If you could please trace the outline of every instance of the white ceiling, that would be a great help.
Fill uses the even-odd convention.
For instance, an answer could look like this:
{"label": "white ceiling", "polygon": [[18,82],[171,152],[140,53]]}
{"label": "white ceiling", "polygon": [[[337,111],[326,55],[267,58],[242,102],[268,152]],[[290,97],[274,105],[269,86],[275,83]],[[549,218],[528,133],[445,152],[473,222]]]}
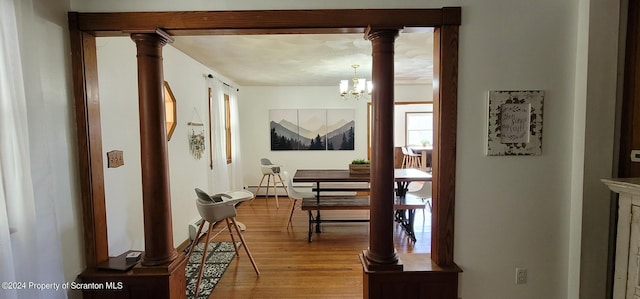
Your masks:
{"label": "white ceiling", "polygon": [[[280,35],[228,35],[206,36],[176,36],[173,46],[200,62],[242,86],[337,86],[340,80],[353,78],[352,64],[359,64],[358,73],[359,78],[371,79],[371,42],[364,39],[363,34],[282,34]],[[395,83],[399,85],[431,84],[433,68],[433,32],[416,32],[414,33],[401,33],[396,41],[395,62]]]}

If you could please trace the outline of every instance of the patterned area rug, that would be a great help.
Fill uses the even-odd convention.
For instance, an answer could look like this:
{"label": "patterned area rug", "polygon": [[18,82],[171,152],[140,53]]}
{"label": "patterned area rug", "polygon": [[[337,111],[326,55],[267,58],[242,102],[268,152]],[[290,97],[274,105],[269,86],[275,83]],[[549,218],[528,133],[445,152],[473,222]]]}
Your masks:
{"label": "patterned area rug", "polygon": [[[210,242],[208,251],[198,297],[195,297],[195,289],[199,268],[202,258],[204,243],[200,243],[195,247],[190,259],[187,264],[186,271],[186,286],[187,298],[200,299],[204,299],[208,298],[228,266],[235,256],[235,252],[231,242]],[[241,242],[238,242],[238,246],[241,246]]]}

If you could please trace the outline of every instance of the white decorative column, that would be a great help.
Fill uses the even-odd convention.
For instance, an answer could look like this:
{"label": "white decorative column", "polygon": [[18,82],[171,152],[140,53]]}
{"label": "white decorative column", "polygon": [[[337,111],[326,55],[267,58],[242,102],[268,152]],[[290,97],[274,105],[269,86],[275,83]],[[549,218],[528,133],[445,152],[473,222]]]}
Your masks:
{"label": "white decorative column", "polygon": [[619,193],[619,202],[616,245],[614,278],[613,297],[617,299],[622,298],[633,299],[640,298],[640,285],[638,282],[638,275],[640,260],[640,178],[619,178],[615,179],[603,179],[602,181],[614,192]]}

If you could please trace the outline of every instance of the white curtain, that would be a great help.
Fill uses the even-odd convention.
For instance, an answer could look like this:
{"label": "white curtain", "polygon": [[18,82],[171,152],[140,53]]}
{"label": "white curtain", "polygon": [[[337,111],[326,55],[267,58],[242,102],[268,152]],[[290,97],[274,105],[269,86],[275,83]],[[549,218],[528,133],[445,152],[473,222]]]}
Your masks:
{"label": "white curtain", "polygon": [[240,135],[240,128],[238,104],[238,92],[236,88],[228,87],[228,93],[230,97],[230,116],[231,120],[232,162],[230,165],[230,181],[232,189],[241,189],[244,187],[242,165],[243,162],[241,152]]}
{"label": "white curtain", "polygon": [[230,190],[229,170],[227,165],[226,154],[225,132],[224,97],[225,90],[224,85],[221,81],[215,78],[207,78],[207,86],[211,89],[211,96],[209,100],[210,112],[209,127],[211,139],[211,143],[212,162],[213,168],[209,170],[208,175],[209,186],[208,191],[212,194],[223,192]]}
{"label": "white curtain", "polygon": [[[28,283],[64,283],[62,273],[61,258],[54,261],[44,259],[42,251],[46,251],[48,247],[59,249],[59,242],[56,235],[41,233],[56,225],[40,222],[37,218],[37,202],[34,197],[30,160],[30,154],[26,102],[20,51],[18,44],[18,33],[15,10],[13,0],[0,0],[0,282],[24,282],[28,285],[13,285],[27,287],[23,290],[12,290],[5,287],[0,288],[0,298],[67,298],[66,291],[60,290],[41,291],[29,286]],[[50,265],[58,265],[53,270]]]}

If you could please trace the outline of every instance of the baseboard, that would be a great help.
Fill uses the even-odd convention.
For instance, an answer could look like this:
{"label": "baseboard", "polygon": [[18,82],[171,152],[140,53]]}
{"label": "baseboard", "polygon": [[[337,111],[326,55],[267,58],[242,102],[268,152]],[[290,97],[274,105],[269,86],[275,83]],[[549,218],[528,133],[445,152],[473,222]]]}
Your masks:
{"label": "baseboard", "polygon": [[178,246],[176,249],[176,251],[180,252],[184,252],[188,250],[190,245],[192,242],[192,240],[188,238],[180,244]]}
{"label": "baseboard", "polygon": [[[245,187],[246,190],[251,192],[255,194],[257,196],[266,196],[267,189],[266,186],[264,186],[260,187],[259,193],[256,193],[258,189],[258,186],[254,185],[255,186],[249,186]],[[278,196],[287,196],[287,194],[284,188],[281,184],[277,184],[276,187],[277,192]],[[273,190],[273,186],[269,186],[269,196],[273,196],[274,194]]]}

